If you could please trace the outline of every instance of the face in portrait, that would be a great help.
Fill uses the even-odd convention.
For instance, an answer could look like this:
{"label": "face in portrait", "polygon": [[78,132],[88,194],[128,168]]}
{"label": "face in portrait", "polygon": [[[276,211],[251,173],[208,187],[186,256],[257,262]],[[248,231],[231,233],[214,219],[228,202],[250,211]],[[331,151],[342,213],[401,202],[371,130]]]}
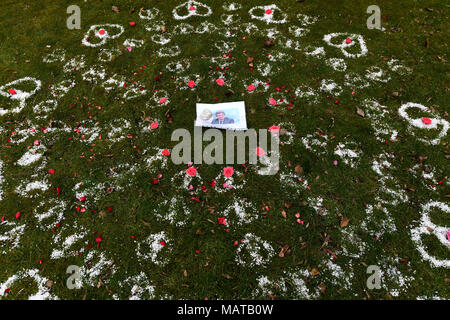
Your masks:
{"label": "face in portrait", "polygon": [[211,110],[207,109],[203,109],[202,113],[199,116],[199,117],[202,122],[202,124],[211,124],[213,116],[213,114]]}
{"label": "face in portrait", "polygon": [[217,118],[213,120],[212,124],[234,124],[234,119],[227,117],[225,112],[222,110],[220,110],[215,113],[216,117]]}

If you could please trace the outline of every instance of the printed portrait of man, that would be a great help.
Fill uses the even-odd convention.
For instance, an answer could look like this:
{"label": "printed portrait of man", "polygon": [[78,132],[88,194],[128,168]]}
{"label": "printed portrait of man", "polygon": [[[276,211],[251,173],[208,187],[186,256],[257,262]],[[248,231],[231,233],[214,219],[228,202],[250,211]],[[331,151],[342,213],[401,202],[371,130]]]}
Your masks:
{"label": "printed portrait of man", "polygon": [[212,124],[234,124],[234,119],[226,117],[225,112],[222,110],[218,110],[220,111],[217,111],[215,115],[216,115],[216,119],[213,120]]}

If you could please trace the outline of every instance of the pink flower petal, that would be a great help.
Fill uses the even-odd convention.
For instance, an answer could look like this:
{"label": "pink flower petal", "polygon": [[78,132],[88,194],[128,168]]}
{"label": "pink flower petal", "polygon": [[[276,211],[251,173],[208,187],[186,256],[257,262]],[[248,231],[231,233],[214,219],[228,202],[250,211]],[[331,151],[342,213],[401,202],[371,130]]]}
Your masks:
{"label": "pink flower petal", "polygon": [[196,85],[196,83],[194,81],[190,80],[187,85],[191,88],[195,87]]}
{"label": "pink flower petal", "polygon": [[223,86],[225,83],[224,79],[220,78],[216,80],[216,82],[219,86]]}
{"label": "pink flower petal", "polygon": [[249,92],[253,91],[257,88],[252,84],[248,86],[247,89]]}

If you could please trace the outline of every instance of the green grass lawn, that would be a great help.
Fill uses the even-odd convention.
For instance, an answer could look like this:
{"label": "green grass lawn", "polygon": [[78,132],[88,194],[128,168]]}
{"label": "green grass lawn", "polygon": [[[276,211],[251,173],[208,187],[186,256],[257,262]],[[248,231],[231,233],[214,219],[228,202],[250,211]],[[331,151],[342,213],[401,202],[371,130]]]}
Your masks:
{"label": "green grass lawn", "polygon": [[[449,103],[449,5],[440,0],[368,1],[287,1],[206,1],[21,1],[3,0],[0,4],[0,242],[0,299],[418,299],[449,299],[449,164],[448,113]],[[186,174],[187,164],[176,165],[162,151],[178,144],[170,139],[173,131],[182,127],[193,134],[196,102],[213,103],[245,101],[248,128],[267,129],[274,125],[280,127],[279,171],[274,175],[259,175],[262,164],[194,164],[198,174],[193,178]],[[81,9],[81,28],[71,30],[66,27],[67,7],[75,4]],[[380,6],[382,30],[367,29],[368,5]],[[369,265],[380,269],[381,288],[368,288]],[[224,178],[223,167],[234,166],[233,177]],[[80,289],[66,286],[79,274]],[[68,266],[80,267],[78,274],[67,273]],[[273,38],[273,46],[267,46],[266,39]],[[222,87],[215,80],[225,79]]]}

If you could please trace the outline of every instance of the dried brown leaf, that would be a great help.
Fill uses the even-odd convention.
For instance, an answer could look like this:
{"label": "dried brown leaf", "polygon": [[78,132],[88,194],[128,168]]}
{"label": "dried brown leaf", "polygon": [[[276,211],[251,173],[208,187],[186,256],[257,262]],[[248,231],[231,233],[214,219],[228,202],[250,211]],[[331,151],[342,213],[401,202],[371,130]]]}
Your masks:
{"label": "dried brown leaf", "polygon": [[347,226],[350,220],[349,218],[343,218],[340,223],[340,225],[342,228]]}

